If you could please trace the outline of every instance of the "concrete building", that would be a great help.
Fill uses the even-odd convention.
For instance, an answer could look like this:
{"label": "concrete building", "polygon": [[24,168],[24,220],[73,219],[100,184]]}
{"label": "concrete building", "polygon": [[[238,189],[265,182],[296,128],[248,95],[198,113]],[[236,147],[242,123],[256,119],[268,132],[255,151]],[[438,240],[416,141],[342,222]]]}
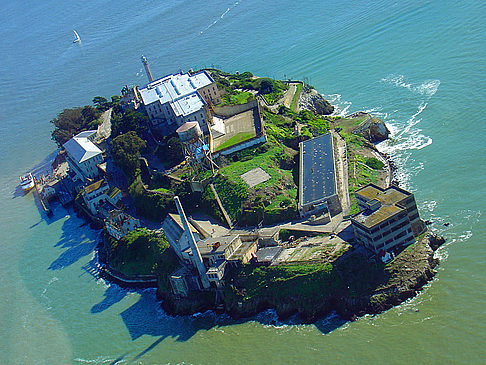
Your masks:
{"label": "concrete building", "polygon": [[99,167],[97,166],[103,162],[103,157],[102,152],[91,140],[96,137],[96,130],[88,130],[80,133],[73,137],[63,145],[67,155],[66,159],[70,169],[73,173],[73,180],[80,180],[84,181],[98,177],[100,173]]}
{"label": "concrete building", "polygon": [[167,134],[173,133],[180,126],[189,121],[197,121],[204,132],[208,133],[207,121],[208,117],[206,108],[207,104],[211,103],[215,104],[220,103],[221,99],[215,82],[204,70],[195,74],[181,73],[169,75],[149,83],[146,87],[139,89],[140,94],[147,113],[153,125]]}
{"label": "concrete building", "polygon": [[342,211],[337,191],[333,146],[333,140],[331,134],[326,134],[300,143],[299,180],[299,194],[298,209],[301,216],[316,214],[328,211],[332,216]]}
{"label": "concrete building", "polygon": [[[190,260],[184,258],[182,253],[191,246],[189,242],[190,238],[189,235],[185,232],[180,216],[177,214],[173,214],[169,213],[166,217],[162,223],[162,228],[167,238],[168,242],[171,246],[179,258],[187,264],[190,264]],[[203,238],[197,229],[191,224],[189,224],[191,230],[197,242]]]}
{"label": "concrete building", "polygon": [[377,253],[381,251],[385,252],[396,247],[400,246],[404,247],[414,242],[414,238],[423,231],[424,226],[419,216],[413,194],[403,189],[393,186],[383,189],[373,184],[370,184],[354,192],[361,211],[350,218],[354,229],[356,240],[368,248]]}
{"label": "concrete building", "polygon": [[[197,241],[197,247],[207,271],[206,272],[209,281],[215,283],[218,288],[220,285],[225,273],[225,269],[227,265],[235,265],[248,263],[257,250],[257,240],[243,240],[238,234],[219,237],[211,237]],[[185,261],[193,262],[193,258],[192,251],[188,248],[181,253]]]}
{"label": "concrete building", "polygon": [[113,210],[105,220],[105,223],[107,231],[111,236],[118,240],[125,236],[129,232],[137,228],[141,227],[140,220],[133,217],[120,210]]}
{"label": "concrete building", "polygon": [[103,179],[84,187],[81,191],[82,197],[86,205],[92,214],[95,215],[99,212],[99,207],[105,203],[109,203],[115,206],[122,197],[121,191],[115,187],[111,188],[106,181]]}

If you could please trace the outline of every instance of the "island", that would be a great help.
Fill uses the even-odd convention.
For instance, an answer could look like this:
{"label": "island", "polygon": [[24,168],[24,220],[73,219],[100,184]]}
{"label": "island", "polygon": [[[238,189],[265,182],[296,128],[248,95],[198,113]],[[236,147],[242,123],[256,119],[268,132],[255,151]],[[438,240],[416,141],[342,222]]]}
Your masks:
{"label": "island", "polygon": [[65,205],[73,204],[76,212],[86,218],[93,228],[103,230],[98,250],[101,277],[120,285],[134,288],[155,287],[164,309],[169,314],[180,315],[212,310],[227,313],[235,318],[249,317],[267,309],[274,309],[282,319],[297,313],[303,323],[311,323],[334,311],[345,319],[382,312],[415,295],[435,274],[438,260],[433,254],[445,240],[433,234],[421,219],[412,193],[400,187],[394,176],[395,168],[391,159],[376,148],[376,143],[389,138],[389,131],[383,121],[363,111],[344,116],[335,115],[333,106],[310,85],[298,80],[276,80],[246,72],[229,73],[216,69],[189,70],[154,79],[146,57],[141,57],[149,82],[142,87],[126,86],[109,100],[100,96],[94,97],[93,105],[63,110],[53,120],[52,139],[61,147],[48,176],[35,177],[36,189],[44,207],[53,198]]}

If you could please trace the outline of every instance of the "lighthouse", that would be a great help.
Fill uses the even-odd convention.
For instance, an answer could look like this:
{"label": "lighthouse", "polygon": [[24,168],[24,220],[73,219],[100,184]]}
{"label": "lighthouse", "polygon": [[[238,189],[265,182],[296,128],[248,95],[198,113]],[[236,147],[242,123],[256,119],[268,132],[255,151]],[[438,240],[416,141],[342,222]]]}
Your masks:
{"label": "lighthouse", "polygon": [[151,72],[148,61],[145,56],[142,55],[141,60],[144,66],[146,74],[148,78],[149,82],[150,83],[154,81],[154,79]]}

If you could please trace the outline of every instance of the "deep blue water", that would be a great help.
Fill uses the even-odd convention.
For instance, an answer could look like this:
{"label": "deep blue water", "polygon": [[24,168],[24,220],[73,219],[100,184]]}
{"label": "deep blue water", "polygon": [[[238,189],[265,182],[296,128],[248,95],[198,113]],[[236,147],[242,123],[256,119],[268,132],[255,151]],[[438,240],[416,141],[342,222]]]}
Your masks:
{"label": "deep blue water", "polygon": [[[0,4],[0,198],[0,224],[2,228],[0,292],[0,364],[123,363],[265,363],[274,362],[423,363],[480,362],[486,354],[483,345],[486,339],[485,231],[484,218],[486,149],[484,116],[486,53],[486,4],[480,1],[310,1],[306,2],[212,1],[69,2],[50,0],[44,1],[4,2]],[[384,119],[393,132],[393,140],[379,147],[392,154],[398,165],[402,184],[415,192],[421,216],[434,222],[433,228],[448,238],[448,245],[439,252],[443,260],[436,279],[416,298],[381,315],[343,324],[333,317],[313,325],[275,324],[272,312],[263,314],[252,321],[238,323],[211,314],[171,319],[158,307],[153,292],[131,293],[95,280],[89,272],[95,262],[92,252],[99,234],[80,226],[82,221],[58,206],[49,220],[40,213],[31,195],[19,196],[15,191],[19,175],[43,162],[56,148],[50,137],[50,120],[65,107],[89,104],[94,95],[110,96],[119,93],[124,84],[145,84],[140,55],[148,56],[155,77],[175,71],[213,65],[229,71],[249,71],[262,76],[305,79],[345,113],[365,109]],[[72,44],[73,28],[78,31],[83,44]]]}

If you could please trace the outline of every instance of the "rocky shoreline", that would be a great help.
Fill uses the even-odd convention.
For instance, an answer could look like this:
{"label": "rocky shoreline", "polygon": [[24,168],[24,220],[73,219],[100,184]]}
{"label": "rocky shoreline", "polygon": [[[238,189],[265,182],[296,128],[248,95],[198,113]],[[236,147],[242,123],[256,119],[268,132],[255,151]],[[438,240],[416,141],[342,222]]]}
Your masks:
{"label": "rocky shoreline", "polygon": [[205,295],[203,299],[197,297],[185,298],[177,298],[170,294],[157,292],[158,298],[162,300],[162,307],[169,315],[188,315],[209,310],[214,310],[225,313],[236,319],[251,317],[267,309],[274,309],[281,319],[285,319],[297,313],[302,323],[312,323],[317,320],[325,317],[334,311],[345,320],[353,320],[366,314],[378,314],[404,302],[408,299],[414,297],[436,274],[435,269],[439,262],[434,256],[435,251],[445,242],[444,238],[439,237],[429,232],[410,249],[406,249],[394,259],[393,264],[385,269],[384,275],[389,277],[382,284],[373,290],[359,296],[351,295],[344,287],[336,289],[334,294],[324,300],[316,294],[316,298],[304,298],[290,297],[283,301],[277,301],[270,296],[257,297],[247,300],[243,298],[239,300],[227,299],[224,304],[216,304],[216,299],[214,295]]}

